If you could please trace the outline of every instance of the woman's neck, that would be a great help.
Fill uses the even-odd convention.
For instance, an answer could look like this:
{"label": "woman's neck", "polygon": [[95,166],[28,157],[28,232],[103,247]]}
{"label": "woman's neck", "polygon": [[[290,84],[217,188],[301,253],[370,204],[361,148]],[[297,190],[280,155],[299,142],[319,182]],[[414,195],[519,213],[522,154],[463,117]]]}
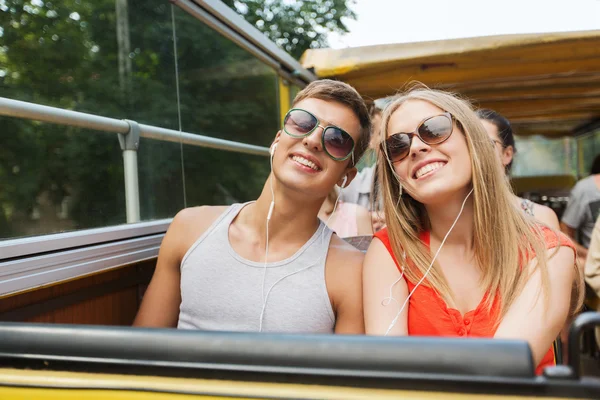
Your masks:
{"label": "woman's neck", "polygon": [[[454,201],[447,202],[442,206],[438,205],[432,206],[426,206],[431,228],[430,236],[433,241],[440,243],[448,233],[448,237],[445,243],[462,247],[466,249],[472,249],[473,245],[473,232],[474,220],[473,199],[471,194],[465,201],[465,197],[459,198]],[[461,213],[461,208],[464,203],[464,207]]]}

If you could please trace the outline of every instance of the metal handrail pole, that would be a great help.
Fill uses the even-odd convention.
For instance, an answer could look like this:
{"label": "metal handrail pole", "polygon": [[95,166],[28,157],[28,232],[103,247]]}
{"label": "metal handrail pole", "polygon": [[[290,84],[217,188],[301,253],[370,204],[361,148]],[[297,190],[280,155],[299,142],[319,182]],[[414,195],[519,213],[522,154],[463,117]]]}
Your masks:
{"label": "metal handrail pole", "polygon": [[[112,133],[127,134],[130,128],[129,123],[125,120],[121,120],[47,106],[0,97],[0,115],[20,118],[89,129]],[[264,156],[268,156],[270,151],[267,147],[248,144],[222,139],[143,124],[138,124],[140,137],[204,147],[228,151]]]}
{"label": "metal handrail pole", "polygon": [[126,210],[127,223],[140,222],[140,217],[139,183],[138,174],[137,152],[140,142],[140,128],[136,121],[125,120],[130,127],[128,134],[119,134],[119,140],[122,152],[124,167],[124,174]]}
{"label": "metal handrail pole", "polygon": [[0,115],[5,116],[39,121],[63,125],[72,126],[100,131],[125,134],[129,131],[129,127],[128,123],[122,120],[105,117],[87,113],[80,112],[32,103],[1,97],[0,98]]}
{"label": "metal handrail pole", "polygon": [[247,144],[238,142],[185,132],[152,126],[143,124],[139,124],[140,130],[140,136],[146,138],[177,143],[181,143],[194,146],[199,146],[216,149],[236,152],[264,156],[269,156],[269,151],[268,147]]}

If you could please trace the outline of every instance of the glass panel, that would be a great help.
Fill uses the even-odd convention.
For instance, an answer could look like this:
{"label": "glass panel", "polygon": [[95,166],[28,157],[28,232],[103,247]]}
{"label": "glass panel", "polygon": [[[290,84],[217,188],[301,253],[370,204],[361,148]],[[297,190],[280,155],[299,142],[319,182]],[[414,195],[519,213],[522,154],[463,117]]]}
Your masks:
{"label": "glass panel", "polygon": [[239,202],[244,202],[255,199],[259,196],[265,181],[270,171],[268,157],[235,153],[218,150],[188,146],[184,146],[186,195],[188,207],[202,205],[227,205]]}
{"label": "glass panel", "polygon": [[[271,143],[279,127],[279,115],[277,91],[278,80],[275,71],[247,52],[180,9],[175,7],[178,42],[178,61],[181,96],[183,130],[208,136],[267,146]],[[223,165],[215,165],[214,169],[223,168]]]}
{"label": "glass panel", "polygon": [[142,138],[138,153],[138,174],[140,198],[140,215],[142,220],[148,220],[172,217],[184,207],[183,188],[183,182],[181,168],[181,153],[180,144]]}
{"label": "glass panel", "polygon": [[514,160],[512,172],[513,176],[517,177],[532,176],[557,175],[577,175],[577,152],[575,144],[573,140],[569,138],[555,139],[548,139],[537,136],[532,137],[515,137],[515,143],[517,150]]}
{"label": "glass panel", "polygon": [[[269,146],[279,128],[279,107],[277,94],[278,78],[274,70],[266,66],[245,51],[202,24],[183,11],[175,8],[178,42],[178,60],[181,95],[183,130],[214,137],[260,145]],[[269,158],[189,146],[183,146],[187,206],[223,204],[247,201],[258,197],[269,171]]]}
{"label": "glass panel", "polygon": [[598,130],[577,140],[580,151],[579,155],[582,157],[581,163],[580,167],[583,169],[579,172],[581,176],[586,176],[590,174],[591,167],[595,157],[600,154],[600,130]]}
{"label": "glass panel", "polygon": [[116,135],[82,129],[15,119],[0,117],[0,182],[0,238],[17,237],[119,224],[126,221],[125,215],[124,174],[119,144]]}
{"label": "glass panel", "polygon": [[[125,83],[120,88],[127,97],[125,107],[132,119],[140,123],[177,130],[179,126],[177,105],[175,67],[172,37],[173,33],[171,5],[161,0],[131,0],[127,1],[117,0],[117,8],[122,2],[129,5],[129,24],[124,27],[129,29],[130,43],[129,47],[120,51],[126,55],[125,72]],[[171,217],[184,207],[181,144],[141,138],[138,154],[138,166],[141,220],[146,220]]]}
{"label": "glass panel", "polygon": [[[175,129],[178,125],[172,34],[171,6],[165,1],[117,0],[100,0],[96,1],[64,0],[53,2],[40,1],[2,0],[0,10],[0,92],[6,97],[117,118],[127,118],[143,123]],[[18,170],[21,177],[12,190],[9,185],[0,187],[1,208],[0,223],[3,237],[47,233],[125,223],[123,163],[117,135],[92,132],[48,124],[39,124],[7,118],[0,121],[3,147],[0,156],[2,174],[14,179],[13,170]],[[142,220],[168,217],[184,206],[180,145],[142,139],[138,155],[140,204]]]}

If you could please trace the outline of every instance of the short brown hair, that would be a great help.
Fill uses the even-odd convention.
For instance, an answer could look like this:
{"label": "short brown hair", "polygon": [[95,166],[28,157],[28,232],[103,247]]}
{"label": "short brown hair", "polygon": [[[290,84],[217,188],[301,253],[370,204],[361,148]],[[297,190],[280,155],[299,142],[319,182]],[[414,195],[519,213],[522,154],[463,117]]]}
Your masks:
{"label": "short brown hair", "polygon": [[354,165],[356,165],[368,147],[371,133],[371,119],[365,101],[353,87],[343,82],[327,79],[313,81],[297,94],[293,101],[292,106],[305,99],[310,98],[314,98],[327,101],[334,101],[343,104],[352,110],[359,120],[361,128],[359,139],[355,145],[354,156]]}

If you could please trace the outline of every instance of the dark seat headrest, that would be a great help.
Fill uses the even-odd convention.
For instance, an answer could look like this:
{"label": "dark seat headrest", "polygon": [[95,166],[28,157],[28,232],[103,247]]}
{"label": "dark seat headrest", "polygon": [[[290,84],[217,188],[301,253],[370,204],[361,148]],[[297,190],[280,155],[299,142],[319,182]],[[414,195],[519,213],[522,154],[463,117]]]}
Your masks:
{"label": "dark seat headrest", "polygon": [[121,364],[133,365],[158,364],[165,367],[180,367],[202,369],[237,369],[247,371],[268,371],[276,373],[293,373],[330,374],[332,370],[356,373],[401,373],[507,377],[534,377],[534,369],[531,352],[526,342],[488,339],[353,336],[341,335],[306,335],[212,332],[170,329],[148,329],[125,327],[107,327],[75,325],[0,323],[0,359],[19,359],[68,360],[110,365]]}

